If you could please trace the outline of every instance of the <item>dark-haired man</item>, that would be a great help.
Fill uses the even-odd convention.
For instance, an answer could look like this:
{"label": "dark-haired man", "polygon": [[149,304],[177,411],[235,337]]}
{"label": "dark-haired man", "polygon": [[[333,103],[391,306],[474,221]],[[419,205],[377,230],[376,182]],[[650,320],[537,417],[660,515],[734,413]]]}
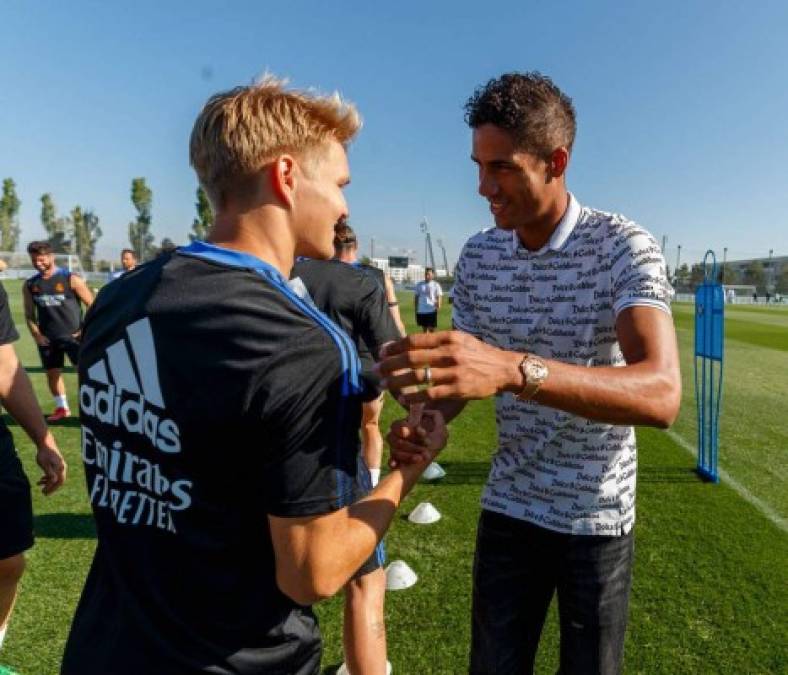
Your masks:
{"label": "dark-haired man", "polygon": [[[620,673],[632,569],[636,457],[634,425],[668,427],[678,414],[680,383],[676,341],[668,304],[672,295],[660,247],[649,233],[626,218],[582,206],[566,187],[566,172],[575,135],[575,113],[570,99],[540,73],[511,73],[492,80],[476,91],[466,105],[466,118],[473,135],[472,159],[478,168],[479,193],[488,200],[497,227],[471,237],[460,256],[454,289],[453,332],[411,336],[388,349],[381,369],[393,389],[424,382],[432,386],[404,401],[430,401],[451,420],[468,400],[496,396],[499,443],[482,501],[474,569],[471,673],[531,673],[546,611],[557,592],[561,627],[560,673]],[[409,366],[414,369],[403,375],[391,374]]]}
{"label": "dark-haired man", "polygon": [[34,241],[29,244],[27,249],[31,262],[37,273],[28,279],[23,286],[23,297],[26,321],[31,334],[37,345],[42,364],[46,372],[48,385],[54,400],[55,407],[53,413],[46,418],[49,423],[58,422],[70,416],[70,409],[62,374],[65,354],[73,365],[77,365],[82,317],[81,302],[87,309],[93,301],[93,295],[83,279],[69,270],[56,267],[52,246],[47,241]]}
{"label": "dark-haired man", "polygon": [[[383,441],[379,425],[384,399],[377,375],[372,370],[382,345],[406,334],[391,309],[387,293],[387,279],[381,270],[357,262],[358,241],[354,230],[343,220],[335,225],[334,258],[330,260],[301,260],[293,268],[293,283],[300,279],[317,306],[352,337],[359,353],[366,390],[361,426],[363,462],[370,475],[369,490],[379,483],[383,450]],[[346,662],[351,673],[381,673],[386,671],[386,639],[384,610],[385,580],[382,545],[346,586],[343,640]]]}
{"label": "dark-haired man", "polygon": [[137,265],[137,260],[136,255],[132,249],[128,248],[124,248],[121,252],[120,260],[121,264],[121,269],[110,274],[110,281],[119,278],[124,274],[133,270]]}

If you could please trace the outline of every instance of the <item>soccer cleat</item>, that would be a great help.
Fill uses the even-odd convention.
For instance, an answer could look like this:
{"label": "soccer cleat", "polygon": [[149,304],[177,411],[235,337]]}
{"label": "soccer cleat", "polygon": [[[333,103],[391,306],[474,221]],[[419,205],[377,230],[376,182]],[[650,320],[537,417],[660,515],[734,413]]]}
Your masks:
{"label": "soccer cleat", "polygon": [[57,407],[53,412],[53,413],[46,418],[47,422],[51,423],[55,423],[60,421],[66,418],[71,416],[70,409],[63,407]]}

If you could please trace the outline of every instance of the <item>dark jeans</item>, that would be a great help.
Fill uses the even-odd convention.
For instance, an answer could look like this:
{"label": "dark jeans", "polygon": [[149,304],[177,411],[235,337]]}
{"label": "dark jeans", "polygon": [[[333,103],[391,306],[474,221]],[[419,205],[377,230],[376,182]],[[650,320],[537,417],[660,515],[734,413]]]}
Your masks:
{"label": "dark jeans", "polygon": [[557,590],[560,621],[560,674],[613,674],[621,672],[634,548],[633,532],[618,537],[572,535],[555,532],[517,519],[483,510],[479,521],[474,568],[471,657],[470,672],[474,675],[502,675],[532,673],[538,644],[546,614],[553,595]]}

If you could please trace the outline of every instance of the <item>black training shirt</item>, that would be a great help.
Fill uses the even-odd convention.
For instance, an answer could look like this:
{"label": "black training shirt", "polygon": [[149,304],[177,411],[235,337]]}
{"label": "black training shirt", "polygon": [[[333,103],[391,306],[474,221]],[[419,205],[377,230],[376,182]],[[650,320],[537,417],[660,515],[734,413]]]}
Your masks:
{"label": "black training shirt", "polygon": [[356,481],[361,392],[358,358],[351,341],[327,317],[293,293],[278,271],[255,257],[199,242],[131,271],[102,289],[86,318],[79,369],[83,453],[89,493],[97,525],[98,546],[68,640],[62,672],[70,675],[219,673],[223,674],[314,673],[320,663],[320,636],[312,610],[297,605],[278,590],[267,515],[302,516],[327,513],[353,502],[363,494]]}
{"label": "black training shirt", "polygon": [[320,260],[304,259],[297,262],[290,277],[301,279],[316,305],[347,332],[353,339],[361,359],[366,385],[375,385],[377,381],[370,369],[379,355],[380,347],[387,342],[399,339],[401,336],[389,310],[382,271],[361,264],[350,264],[337,260]]}
{"label": "black training shirt", "polygon": [[71,287],[70,279],[71,273],[67,270],[57,268],[52,276],[46,279],[39,273],[28,279],[25,283],[34,303],[39,328],[44,336],[53,340],[70,337],[80,330],[82,317],[80,302]]}

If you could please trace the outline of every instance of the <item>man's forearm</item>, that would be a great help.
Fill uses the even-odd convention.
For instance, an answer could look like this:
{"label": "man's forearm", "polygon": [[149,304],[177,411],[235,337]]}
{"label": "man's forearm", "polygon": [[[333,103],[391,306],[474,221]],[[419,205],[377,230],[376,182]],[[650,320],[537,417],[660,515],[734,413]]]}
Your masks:
{"label": "man's forearm", "polygon": [[[593,420],[618,425],[642,425],[666,427],[671,424],[678,409],[681,393],[679,374],[677,370],[657,366],[646,361],[622,367],[588,367],[564,363],[556,360],[543,359],[548,368],[549,375],[533,399],[538,403]],[[523,386],[523,377],[518,368],[525,354],[505,351],[501,358],[508,360],[509,368],[501,368],[499,372],[504,373],[509,372],[509,376],[499,382],[499,390],[519,393]]]}
{"label": "man's forearm", "polygon": [[32,336],[36,339],[40,336],[40,330],[36,320],[36,316],[35,307],[31,296],[27,286],[23,286],[23,303],[25,320],[28,328]]}
{"label": "man's forearm", "polygon": [[[312,518],[284,519],[270,517],[277,558],[277,582],[284,593],[301,604],[308,605],[331,596],[344,586],[350,578],[371,555],[389,527],[399,505],[417,481],[424,466],[401,466],[387,474],[370,494],[352,505],[316,519]],[[277,544],[277,529],[283,525],[288,528],[287,551],[281,551]]]}
{"label": "man's forearm", "polygon": [[48,433],[48,429],[45,423],[43,415],[36,398],[30,381],[25,371],[15,358],[14,364],[3,365],[3,369],[0,395],[3,403],[8,412],[20,425],[38,448],[43,446]]}
{"label": "man's forearm", "polygon": [[398,305],[390,308],[393,319],[401,337],[404,337],[407,333],[405,326],[401,318],[401,317]]}
{"label": "man's forearm", "polygon": [[[380,542],[390,526],[396,512],[407,494],[412,490],[423,470],[423,466],[403,466],[388,472],[369,495],[348,507],[345,525],[346,531],[343,538],[339,538],[333,542],[336,548],[334,559],[338,562],[335,574],[335,593],[372,554],[376,545]],[[349,554],[352,550],[351,560],[340,563],[341,553]]]}
{"label": "man's forearm", "polygon": [[35,319],[31,317],[26,317],[26,323],[29,331],[34,338],[37,338],[41,336],[41,332],[39,327]]}
{"label": "man's forearm", "polygon": [[[621,367],[576,365],[543,358],[549,373],[534,398],[538,403],[591,419],[618,425],[669,426],[677,415],[681,396],[681,383],[675,334],[670,316],[655,308],[633,307],[622,312],[616,326],[617,336],[626,365]],[[527,354],[521,352],[507,351],[460,331],[411,336],[388,346],[379,367],[385,385],[393,391],[399,391],[404,403],[427,402],[432,407],[439,401],[482,399],[502,392],[521,393],[526,383],[520,365]],[[431,387],[414,391],[414,385],[425,385],[427,373],[431,372]],[[449,407],[444,411],[448,418],[455,412]]]}

